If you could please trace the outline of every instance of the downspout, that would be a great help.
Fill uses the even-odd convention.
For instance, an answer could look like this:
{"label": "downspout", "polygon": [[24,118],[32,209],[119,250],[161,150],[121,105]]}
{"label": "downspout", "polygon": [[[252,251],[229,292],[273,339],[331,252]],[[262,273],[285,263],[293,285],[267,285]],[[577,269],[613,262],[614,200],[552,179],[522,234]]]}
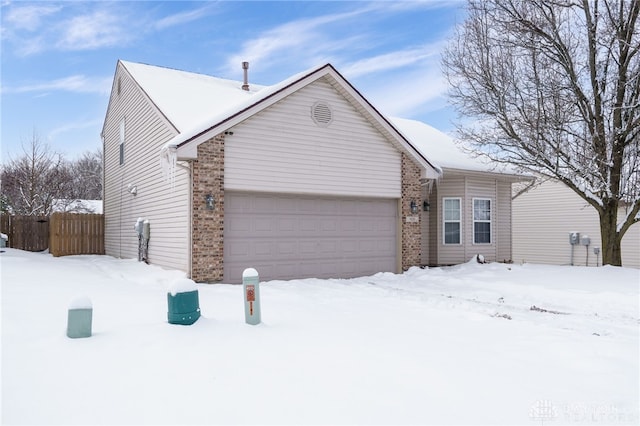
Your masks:
{"label": "downspout", "polygon": [[188,185],[188,252],[188,275],[190,279],[192,276],[192,253],[193,249],[192,244],[193,222],[193,194],[192,169],[192,161],[187,161],[187,166],[176,161],[176,166],[181,168],[187,171],[189,184]]}
{"label": "downspout", "polygon": [[396,243],[397,250],[396,263],[396,273],[401,274],[404,272],[402,267],[403,257],[403,223],[402,200],[402,194],[397,202],[397,216],[398,218],[396,228],[396,236],[397,234]]}
{"label": "downspout", "polygon": [[[464,196],[461,204],[461,220],[460,239],[462,243],[463,255],[462,261],[463,263],[469,260],[468,254],[468,245],[470,245],[473,240],[473,208],[471,208],[471,219],[468,218],[468,183],[468,177],[465,175],[463,179],[464,192]],[[470,235],[471,237],[471,242],[465,237],[465,233],[468,232],[468,227],[471,231]]]}

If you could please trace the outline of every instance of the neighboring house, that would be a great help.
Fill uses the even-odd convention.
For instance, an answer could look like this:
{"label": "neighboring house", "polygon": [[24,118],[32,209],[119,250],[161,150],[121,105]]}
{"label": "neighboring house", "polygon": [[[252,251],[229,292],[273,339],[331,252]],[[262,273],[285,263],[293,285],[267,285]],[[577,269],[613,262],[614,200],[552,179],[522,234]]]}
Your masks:
{"label": "neighboring house", "polygon": [[[510,183],[517,177],[493,173],[485,166],[466,169],[447,164],[446,159],[455,147],[443,134],[423,124],[399,119],[391,121],[375,108],[330,64],[319,66],[269,87],[251,85],[240,82],[131,62],[118,61],[102,134],[104,146],[104,201],[106,253],[117,257],[137,257],[138,240],[133,228],[138,218],[148,219],[151,228],[147,259],[153,264],[184,270],[197,282],[240,282],[243,269],[254,266],[263,280],[311,277],[353,277],[384,271],[399,272],[416,265],[460,263],[481,252],[489,260],[511,260]],[[442,167],[434,159],[440,137],[450,147],[441,155]]]}
{"label": "neighboring house", "polygon": [[[519,263],[535,263],[564,265],[593,266],[602,265],[602,255],[594,253],[594,249],[602,249],[598,214],[595,209],[564,184],[554,180],[548,180],[514,198],[513,203],[513,261]],[[623,266],[628,267],[640,268],[640,223],[636,223],[626,232],[621,245]],[[589,246],[581,244],[572,247],[569,237],[570,233],[579,233],[581,237],[589,236]],[[619,211],[618,221],[621,222],[626,214],[623,205]]]}

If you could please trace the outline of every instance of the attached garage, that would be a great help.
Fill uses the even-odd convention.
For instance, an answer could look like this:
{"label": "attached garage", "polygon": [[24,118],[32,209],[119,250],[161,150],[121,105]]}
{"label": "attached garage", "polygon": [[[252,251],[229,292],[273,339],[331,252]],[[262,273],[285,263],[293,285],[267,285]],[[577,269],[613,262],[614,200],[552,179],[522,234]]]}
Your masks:
{"label": "attached garage", "polygon": [[[490,165],[479,163],[458,151],[450,138],[421,122],[387,118],[330,64],[316,66],[268,87],[133,62],[118,61],[102,135],[104,144],[105,251],[111,256],[136,257],[137,236],[128,226],[141,216],[153,223],[148,257],[154,265],[183,270],[192,280],[203,283],[240,282],[243,269],[256,267],[262,280],[319,277],[347,278],[389,271],[396,273],[426,263],[452,263],[440,257],[446,247],[454,256],[474,247],[463,224],[462,243],[441,248],[442,221],[437,196],[446,186],[454,191],[446,196],[469,200],[476,196],[493,201],[491,223],[495,234],[481,251],[491,259],[499,260],[511,258],[510,183],[515,176],[493,172]],[[471,220],[471,203],[461,203],[460,217]]]}
{"label": "attached garage", "polygon": [[256,268],[260,273],[261,280],[302,278],[309,277],[328,278],[361,276],[383,271],[396,272],[398,259],[398,199],[306,196],[299,195],[235,192],[226,192],[225,197],[224,254],[224,282],[241,282],[242,271],[248,267]]}
{"label": "attached garage", "polygon": [[[119,61],[103,133],[105,146],[105,205],[108,209],[109,253],[135,253],[135,233],[123,229],[128,217],[146,217],[153,223],[149,250],[151,262],[158,265],[183,268],[192,280],[203,283],[240,283],[244,268],[256,268],[262,280],[309,278],[349,278],[387,271],[395,273],[420,264],[421,230],[417,208],[421,205],[421,187],[442,174],[409,140],[330,64],[318,66],[267,87],[165,68]],[[118,155],[126,137],[126,161],[122,164]],[[135,184],[140,190],[135,197],[125,186]],[[158,154],[163,166],[156,168]]]}

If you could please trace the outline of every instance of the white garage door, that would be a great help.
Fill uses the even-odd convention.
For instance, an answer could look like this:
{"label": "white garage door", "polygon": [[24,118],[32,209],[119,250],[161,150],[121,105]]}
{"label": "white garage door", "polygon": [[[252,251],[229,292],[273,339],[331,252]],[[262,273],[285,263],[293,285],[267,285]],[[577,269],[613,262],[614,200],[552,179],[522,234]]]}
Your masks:
{"label": "white garage door", "polygon": [[325,278],[347,278],[372,274],[383,271],[396,272],[397,200],[389,199],[318,198],[320,197],[226,192],[225,197],[224,254],[224,281],[232,283],[240,282],[244,268],[252,267],[258,270],[261,280],[304,278],[312,277]]}

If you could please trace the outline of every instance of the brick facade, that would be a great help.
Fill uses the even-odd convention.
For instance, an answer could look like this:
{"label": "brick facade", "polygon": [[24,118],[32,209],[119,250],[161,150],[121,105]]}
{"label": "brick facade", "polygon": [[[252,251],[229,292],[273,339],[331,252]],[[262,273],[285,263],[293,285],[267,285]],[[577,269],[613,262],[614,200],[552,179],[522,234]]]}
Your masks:
{"label": "brick facade", "polygon": [[[224,211],[224,154],[225,136],[221,134],[199,145],[197,159],[192,162],[192,279],[197,282],[213,283],[222,281],[224,276],[223,261]],[[401,259],[402,269],[406,270],[412,266],[419,266],[421,261],[421,229],[420,222],[407,222],[406,217],[420,217],[422,205],[420,179],[421,175],[420,167],[411,160],[406,154],[402,154],[401,215]],[[207,209],[206,198],[209,194],[214,198],[214,210]],[[417,214],[411,213],[410,203],[414,200],[419,210]]]}
{"label": "brick facade", "polygon": [[[191,278],[197,282],[220,282],[223,278],[224,193],[224,154],[225,136],[221,134],[199,145],[197,149],[197,159],[192,164],[192,271]],[[206,199],[208,195],[214,196],[214,210],[207,208]]]}
{"label": "brick facade", "polygon": [[[408,269],[412,266],[420,266],[421,262],[421,240],[422,236],[420,223],[422,207],[422,194],[420,182],[421,174],[420,167],[405,154],[403,152],[402,157],[402,178],[401,189],[402,193],[401,206],[401,222],[402,234],[401,238],[402,260],[402,267],[403,271]],[[415,201],[418,211],[415,215],[411,211],[411,201]],[[407,222],[407,217],[414,218],[418,218],[418,222]]]}

